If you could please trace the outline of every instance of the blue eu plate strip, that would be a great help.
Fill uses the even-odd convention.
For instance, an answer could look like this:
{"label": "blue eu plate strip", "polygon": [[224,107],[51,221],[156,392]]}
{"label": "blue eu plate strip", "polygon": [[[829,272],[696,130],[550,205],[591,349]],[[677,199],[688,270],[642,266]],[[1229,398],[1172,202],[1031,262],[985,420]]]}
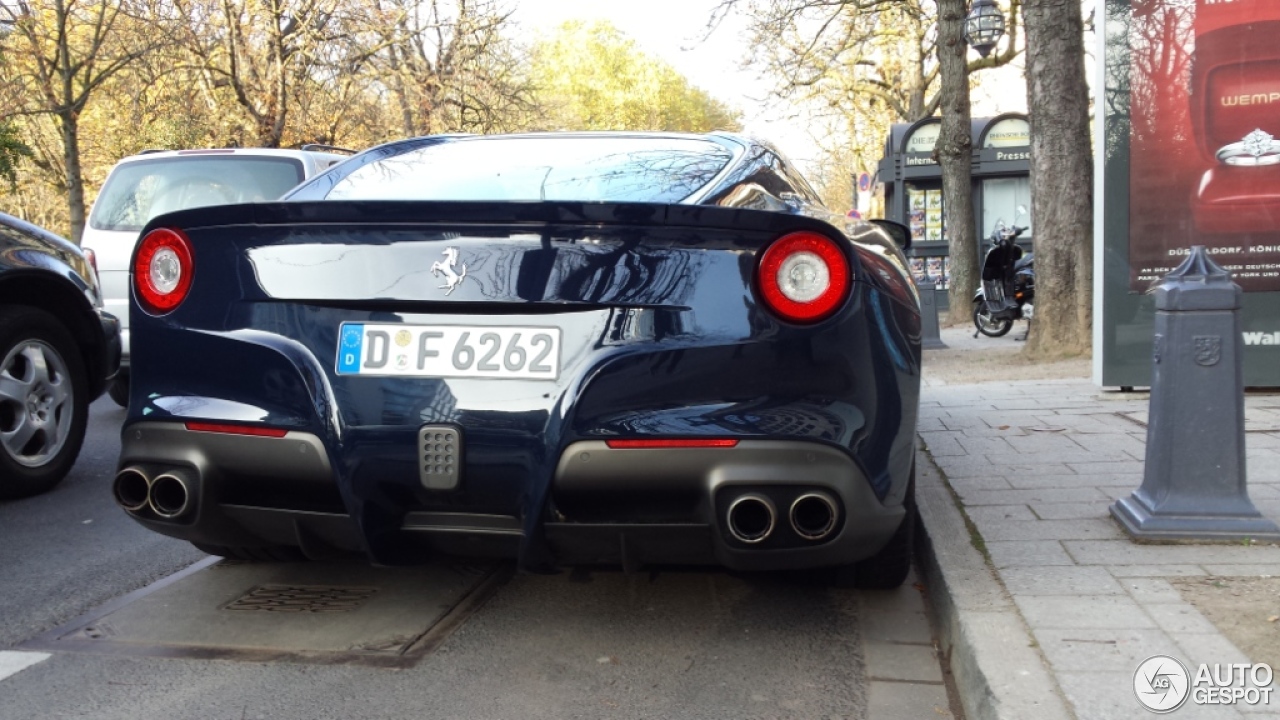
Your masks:
{"label": "blue eu plate strip", "polygon": [[338,350],[338,356],[337,373],[342,374],[358,374],[361,359],[364,334],[364,324],[343,324],[340,333],[340,342]]}

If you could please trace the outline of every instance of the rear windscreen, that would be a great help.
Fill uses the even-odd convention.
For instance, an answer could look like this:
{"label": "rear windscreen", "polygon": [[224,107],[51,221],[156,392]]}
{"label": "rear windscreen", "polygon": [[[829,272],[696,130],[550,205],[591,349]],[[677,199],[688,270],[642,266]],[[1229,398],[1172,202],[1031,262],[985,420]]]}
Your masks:
{"label": "rear windscreen", "polygon": [[731,150],[713,141],[691,138],[554,136],[550,137],[480,137],[459,139],[419,148],[361,166],[336,183],[326,197],[335,200],[409,200],[580,201],[676,203],[693,194],[714,179],[734,157]]}
{"label": "rear windscreen", "polygon": [[305,179],[302,162],[294,158],[247,156],[172,156],[121,164],[111,173],[95,201],[90,218],[90,226],[98,230],[138,231],[154,216],[173,211],[205,206],[275,200]]}

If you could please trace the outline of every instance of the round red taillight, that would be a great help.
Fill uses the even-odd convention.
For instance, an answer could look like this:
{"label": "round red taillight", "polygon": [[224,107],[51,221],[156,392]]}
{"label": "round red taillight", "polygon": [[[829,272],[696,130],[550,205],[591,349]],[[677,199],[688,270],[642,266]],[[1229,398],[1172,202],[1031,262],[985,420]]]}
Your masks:
{"label": "round red taillight", "polygon": [[180,230],[159,227],[147,234],[140,243],[135,256],[133,270],[133,282],[139,304],[151,314],[165,314],[176,308],[186,297],[191,286],[194,268],[190,241]]}
{"label": "round red taillight", "polygon": [[829,237],[813,232],[801,231],[782,236],[764,251],[759,267],[758,280],[766,306],[785,320],[797,323],[813,323],[828,317],[838,309],[849,291],[850,272],[847,258],[839,245]]}

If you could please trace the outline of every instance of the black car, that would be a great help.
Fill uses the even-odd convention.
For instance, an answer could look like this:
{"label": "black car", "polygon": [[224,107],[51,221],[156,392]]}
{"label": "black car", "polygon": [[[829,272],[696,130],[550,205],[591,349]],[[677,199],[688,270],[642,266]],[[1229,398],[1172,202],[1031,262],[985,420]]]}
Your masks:
{"label": "black car", "polygon": [[849,221],[824,209],[816,193],[774,149],[741,136],[646,133],[549,134],[419,138],[373,148],[302,184],[279,202],[202,208],[161,215],[147,223],[132,262],[133,373],[115,499],[141,524],[218,554],[246,558],[360,552],[377,564],[413,563],[433,553],[513,557],[530,570],[557,564],[718,564],[737,570],[832,569],[840,583],[894,587],[905,578],[910,558],[912,477],[920,375],[920,309],[904,255],[905,228]]}
{"label": "black car", "polygon": [[120,365],[119,321],[102,311],[101,294],[93,264],[74,244],[50,232],[0,212],[0,500],[46,492],[62,480],[74,464],[85,435],[89,402],[101,395]]}

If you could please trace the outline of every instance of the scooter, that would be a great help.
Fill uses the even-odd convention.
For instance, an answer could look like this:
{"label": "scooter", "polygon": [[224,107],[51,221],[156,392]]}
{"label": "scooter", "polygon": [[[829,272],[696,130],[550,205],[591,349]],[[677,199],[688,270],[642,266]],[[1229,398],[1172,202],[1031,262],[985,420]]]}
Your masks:
{"label": "scooter", "polygon": [[976,328],[975,339],[980,334],[990,337],[1002,337],[1010,331],[1015,320],[1022,319],[1032,320],[1034,312],[1034,253],[1025,253],[1016,240],[1028,227],[1006,226],[1000,221],[992,233],[991,246],[986,253],[981,272],[981,287],[975,292],[973,317]]}

